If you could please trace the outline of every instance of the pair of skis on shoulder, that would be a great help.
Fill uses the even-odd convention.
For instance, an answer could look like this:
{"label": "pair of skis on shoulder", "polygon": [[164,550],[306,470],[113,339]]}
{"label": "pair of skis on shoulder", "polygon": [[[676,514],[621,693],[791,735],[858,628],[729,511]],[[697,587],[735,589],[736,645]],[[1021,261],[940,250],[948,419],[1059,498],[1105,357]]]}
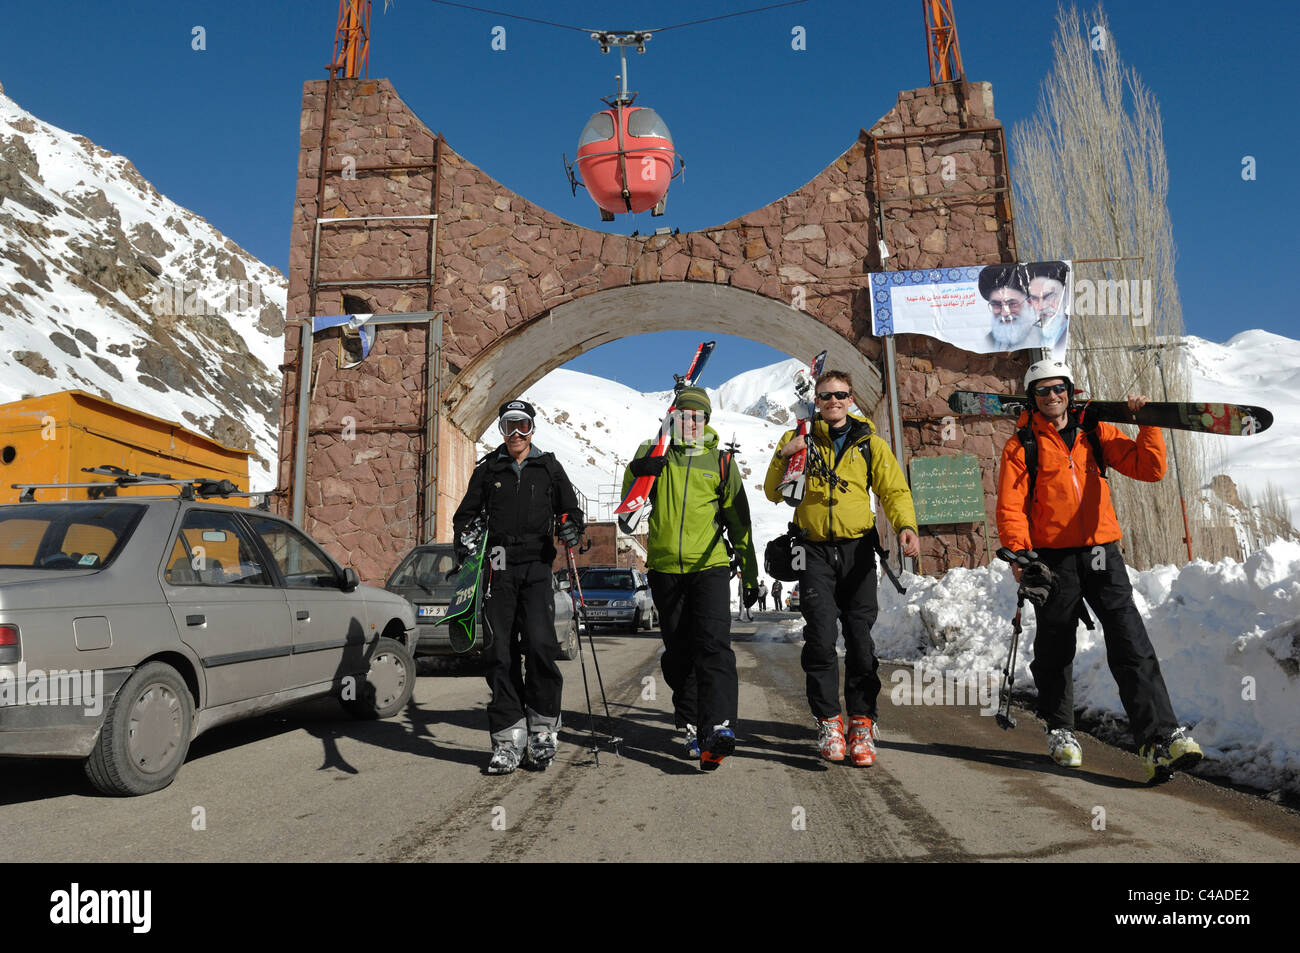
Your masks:
{"label": "pair of skis on shoulder", "polygon": [[[642,519],[656,478],[652,475],[643,475],[637,477],[623,500],[615,510],[621,530],[629,535],[634,535]],[[700,344],[685,375],[676,378],[673,394],[678,395],[684,388],[696,386],[704,368],[716,345],[713,340]],[[658,440],[647,456],[651,458],[664,457],[669,446],[671,431],[671,417],[676,408],[676,395],[661,423]]]}
{"label": "pair of skis on shoulder", "polygon": [[[1273,414],[1265,408],[1251,405],[1205,402],[1149,402],[1134,414],[1129,411],[1125,401],[1106,401],[1080,400],[1076,393],[1076,400],[1083,405],[1085,422],[1094,421],[1131,424],[1214,434],[1248,436],[1266,431],[1273,424]],[[1018,418],[1021,413],[1032,408],[1033,404],[1031,397],[982,392],[954,391],[947,400],[954,414]]]}

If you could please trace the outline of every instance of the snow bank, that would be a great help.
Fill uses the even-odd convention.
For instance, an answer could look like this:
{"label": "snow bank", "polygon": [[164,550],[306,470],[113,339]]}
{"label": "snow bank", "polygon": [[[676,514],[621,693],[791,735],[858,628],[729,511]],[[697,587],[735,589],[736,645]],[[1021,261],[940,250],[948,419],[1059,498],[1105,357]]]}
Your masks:
{"label": "snow bank", "polygon": [[[1192,730],[1208,757],[1200,772],[1225,775],[1241,784],[1300,792],[1300,544],[1277,541],[1241,563],[1196,561],[1179,568],[1164,565],[1142,573],[1129,569],[1136,602],[1158,656],[1177,717]],[[1008,567],[999,563],[977,570],[953,569],[940,578],[904,576],[907,595],[899,596],[885,580],[880,586],[881,614],[873,634],[881,657],[902,663],[919,660],[955,678],[996,675],[1005,663],[1015,605],[1015,586]],[[1079,625],[1075,667],[1075,703],[1089,716],[1124,715],[1109,668],[1100,627],[1091,632]],[[1015,680],[1018,689],[1033,690],[1029,667],[1036,628],[1032,608],[1026,608]]]}

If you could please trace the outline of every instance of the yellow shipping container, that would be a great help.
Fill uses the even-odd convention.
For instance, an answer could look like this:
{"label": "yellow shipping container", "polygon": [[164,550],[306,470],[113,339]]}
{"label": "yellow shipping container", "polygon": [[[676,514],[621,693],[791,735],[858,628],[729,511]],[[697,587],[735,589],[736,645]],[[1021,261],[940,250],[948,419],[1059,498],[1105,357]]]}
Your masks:
{"label": "yellow shipping container", "polygon": [[[203,478],[232,481],[242,491],[248,491],[248,458],[251,451],[231,448],[177,424],[76,389],[0,405],[0,503],[17,503],[21,491],[11,488],[15,484],[110,482],[109,478],[81,472],[83,467],[115,466],[133,473],[163,473],[174,479]],[[36,500],[90,499],[88,489],[38,489]],[[172,495],[177,488],[153,486],[119,488],[118,496]],[[247,507],[247,497],[210,499]]]}

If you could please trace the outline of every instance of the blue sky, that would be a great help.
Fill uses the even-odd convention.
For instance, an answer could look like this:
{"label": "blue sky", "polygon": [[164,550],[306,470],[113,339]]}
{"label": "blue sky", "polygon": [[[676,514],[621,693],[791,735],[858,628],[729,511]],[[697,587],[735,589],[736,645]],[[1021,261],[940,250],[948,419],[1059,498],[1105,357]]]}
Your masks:
{"label": "blue sky", "polygon": [[[457,150],[508,186],[571,222],[623,233],[665,224],[687,231],[726,222],[805,184],[895,103],[896,92],[928,83],[920,5],[913,0],[821,0],[659,34],[630,64],[631,87],[665,118],[687,163],[685,180],[674,185],[665,218],[627,217],[603,226],[587,196],[571,197],[562,166],[587,118],[613,89],[617,55],[602,56],[584,34],[412,0],[374,1],[370,76],[390,78],[408,105]],[[1,80],[8,95],[37,116],[126,156],[166,195],[202,215],[248,250],[283,271],[287,265],[302,81],[321,78],[332,51],[337,0],[113,0],[7,3]],[[1293,93],[1292,5],[1276,1],[1240,6],[1191,0],[1177,5],[1125,2],[1107,4],[1114,40],[1162,105],[1183,312],[1190,332],[1219,342],[1253,327],[1295,337],[1300,332],[1291,286],[1300,200]],[[954,0],[966,75],[993,83],[996,114],[1009,128],[1032,112],[1050,63],[1055,3],[1003,0]],[[613,29],[656,27],[764,5],[764,1],[659,0],[655,4],[483,0],[482,5],[576,25]],[[701,335],[686,331],[616,341],[568,364],[647,390],[663,389],[688,358]],[[723,338],[706,375],[708,384],[786,356],[754,342]],[[1254,155],[1258,177],[1242,181],[1242,158]],[[807,49],[790,48],[795,26],[805,27]],[[206,30],[206,50],[191,49],[193,27]],[[505,26],[506,50],[491,49],[495,26]]]}

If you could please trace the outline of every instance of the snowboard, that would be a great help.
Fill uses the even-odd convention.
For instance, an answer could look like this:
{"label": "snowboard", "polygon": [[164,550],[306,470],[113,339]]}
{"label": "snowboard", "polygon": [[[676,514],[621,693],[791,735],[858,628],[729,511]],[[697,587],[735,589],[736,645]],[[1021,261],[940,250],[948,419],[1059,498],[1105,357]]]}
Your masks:
{"label": "snowboard", "polygon": [[[1148,402],[1134,415],[1129,412],[1126,401],[1100,401],[1080,400],[1085,412],[1085,421],[1102,421],[1114,423],[1126,423],[1205,433],[1248,436],[1266,431],[1273,424],[1273,415],[1268,409],[1259,406],[1204,402]],[[968,415],[1016,417],[1033,406],[1030,397],[981,392],[954,391],[947,400],[954,413]]]}
{"label": "snowboard", "polygon": [[[628,493],[615,511],[620,527],[625,534],[633,535],[641,520],[655,480],[655,476],[643,475],[636,478]],[[674,389],[675,394],[689,386],[695,386],[717,342],[709,341],[700,344],[689,368],[684,376],[677,377]],[[676,406],[675,399],[661,423],[658,441],[649,453],[648,457],[662,457],[667,451],[670,439],[671,416]]]}
{"label": "snowboard", "polygon": [[805,447],[788,458],[786,468],[778,489],[787,504],[798,507],[806,492],[807,466],[807,441],[815,411],[813,396],[816,378],[822,373],[828,353],[824,350],[815,357],[808,371],[801,368],[796,375],[795,388],[799,400],[793,409],[797,419],[796,436],[805,438]]}
{"label": "snowboard", "polygon": [[454,652],[461,653],[468,652],[476,646],[482,621],[482,584],[484,556],[487,551],[487,535],[483,519],[478,517],[462,535],[470,552],[457,572],[454,595],[445,616],[435,624],[449,626],[449,641]]}

